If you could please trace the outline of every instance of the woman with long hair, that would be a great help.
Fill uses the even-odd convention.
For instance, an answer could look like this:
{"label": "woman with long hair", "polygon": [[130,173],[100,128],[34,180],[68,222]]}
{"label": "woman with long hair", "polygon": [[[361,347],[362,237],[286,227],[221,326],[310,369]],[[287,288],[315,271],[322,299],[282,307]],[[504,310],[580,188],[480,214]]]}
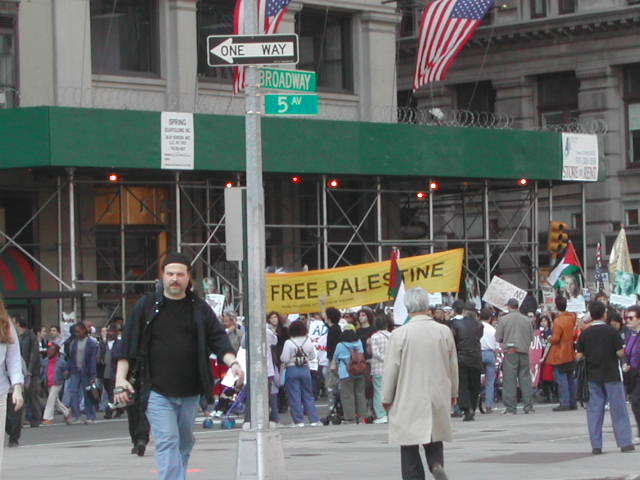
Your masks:
{"label": "woman with long hair", "polygon": [[[17,333],[9,318],[3,301],[0,297],[0,425],[5,426],[7,406],[8,394],[9,389],[13,386],[13,392],[10,400],[13,404],[14,411],[21,410],[23,403],[22,389],[24,381],[22,370],[22,362]],[[0,470],[2,463],[3,448],[0,444]]]}

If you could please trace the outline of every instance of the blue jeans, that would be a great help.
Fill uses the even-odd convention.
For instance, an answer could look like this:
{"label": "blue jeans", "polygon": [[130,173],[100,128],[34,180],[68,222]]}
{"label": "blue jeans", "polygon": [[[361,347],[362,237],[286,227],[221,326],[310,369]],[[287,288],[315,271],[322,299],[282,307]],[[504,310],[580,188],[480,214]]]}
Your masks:
{"label": "blue jeans", "polygon": [[376,418],[379,419],[387,416],[387,413],[384,409],[382,403],[382,375],[372,375],[373,386],[374,388],[372,404],[374,412]]}
{"label": "blue jeans", "polygon": [[155,441],[156,461],[160,480],[186,480],[187,466],[195,440],[192,431],[198,407],[199,395],[188,397],[168,397],[151,390],[146,413],[151,429],[152,435]]}
{"label": "blue jeans", "polygon": [[602,428],[605,410],[605,404],[608,400],[610,408],[610,414],[617,445],[621,448],[632,444],[632,432],[626,405],[626,398],[624,387],[622,382],[609,382],[603,383],[588,381],[589,393],[589,400],[587,406],[587,415],[589,434],[592,448],[602,448]]}
{"label": "blue jeans", "polygon": [[495,366],[496,358],[494,350],[482,350],[482,359],[485,372],[485,404],[487,408],[493,408],[495,392],[494,393],[496,368]]}
{"label": "blue jeans", "polygon": [[304,423],[304,413],[308,416],[310,423],[318,422],[319,420],[316,410],[312,388],[310,368],[306,365],[301,367],[295,366],[286,367],[285,383],[285,387],[291,411],[292,419],[294,423]]}
{"label": "blue jeans", "polygon": [[553,366],[554,379],[558,386],[559,402],[561,406],[570,407],[576,406],[576,390],[575,379],[573,373],[563,373],[558,366]]}
{"label": "blue jeans", "polygon": [[84,409],[86,418],[90,420],[95,420],[96,416],[95,407],[93,403],[89,398],[85,388],[90,385],[89,378],[79,373],[70,375],[67,386],[69,387],[70,395],[70,404],[72,411],[72,415],[77,420],[80,416],[81,407],[80,402],[82,397],[84,400]]}

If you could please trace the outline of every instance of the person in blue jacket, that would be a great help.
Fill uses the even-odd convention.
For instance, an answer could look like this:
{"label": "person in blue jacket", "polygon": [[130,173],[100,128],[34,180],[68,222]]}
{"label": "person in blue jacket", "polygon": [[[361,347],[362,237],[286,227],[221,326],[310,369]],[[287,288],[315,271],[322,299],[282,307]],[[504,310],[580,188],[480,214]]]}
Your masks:
{"label": "person in blue jacket", "polygon": [[350,376],[348,368],[353,350],[364,353],[362,343],[353,325],[347,324],[340,338],[340,341],[336,347],[334,354],[334,359],[338,368],[340,398],[342,403],[344,418],[343,423],[355,423],[357,419],[363,419],[366,415],[365,380],[365,375]]}
{"label": "person in blue jacket", "polygon": [[76,323],[76,338],[71,342],[67,361],[67,365],[70,377],[69,386],[71,393],[71,406],[73,418],[72,424],[82,423],[80,419],[80,401],[81,395],[84,395],[84,402],[86,419],[84,423],[89,424],[95,424],[96,420],[96,414],[95,407],[87,392],[86,388],[96,382],[97,372],[97,361],[98,345],[97,341],[89,336],[87,328],[82,322]]}

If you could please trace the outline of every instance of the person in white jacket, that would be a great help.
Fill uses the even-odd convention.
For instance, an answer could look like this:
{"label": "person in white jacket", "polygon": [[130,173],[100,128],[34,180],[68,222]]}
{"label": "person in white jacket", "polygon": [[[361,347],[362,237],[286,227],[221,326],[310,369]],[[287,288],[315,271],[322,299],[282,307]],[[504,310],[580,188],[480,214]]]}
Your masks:
{"label": "person in white jacket", "polygon": [[[0,366],[0,408],[0,425],[5,426],[8,394],[10,387],[14,387],[11,396],[15,411],[21,409],[23,404],[23,389],[24,377],[22,371],[22,362],[17,333],[10,320],[3,301],[0,298]],[[2,466],[3,448],[0,444],[0,471]]]}

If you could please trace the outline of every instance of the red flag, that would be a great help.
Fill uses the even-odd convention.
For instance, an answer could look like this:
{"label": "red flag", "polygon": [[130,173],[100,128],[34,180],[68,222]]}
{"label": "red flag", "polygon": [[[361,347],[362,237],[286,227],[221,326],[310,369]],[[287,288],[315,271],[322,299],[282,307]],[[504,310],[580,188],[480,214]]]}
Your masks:
{"label": "red flag", "polygon": [[[280,24],[290,2],[290,0],[258,0],[258,34],[272,34],[277,33]],[[244,4],[243,0],[237,0],[234,12],[234,34],[239,35],[243,34],[244,24]],[[234,67],[233,74],[233,94],[235,95],[242,91],[245,87],[246,83],[244,67]]]}
{"label": "red flag", "polygon": [[444,79],[450,67],[458,54],[473,34],[492,5],[494,0],[437,0],[426,7],[423,13],[418,41],[418,49],[413,86],[414,92],[424,84]]}
{"label": "red flag", "polygon": [[390,260],[390,268],[389,285],[388,294],[389,298],[395,299],[398,293],[401,284],[403,280],[401,272],[398,265],[399,255],[399,251],[397,248],[393,248]]}

